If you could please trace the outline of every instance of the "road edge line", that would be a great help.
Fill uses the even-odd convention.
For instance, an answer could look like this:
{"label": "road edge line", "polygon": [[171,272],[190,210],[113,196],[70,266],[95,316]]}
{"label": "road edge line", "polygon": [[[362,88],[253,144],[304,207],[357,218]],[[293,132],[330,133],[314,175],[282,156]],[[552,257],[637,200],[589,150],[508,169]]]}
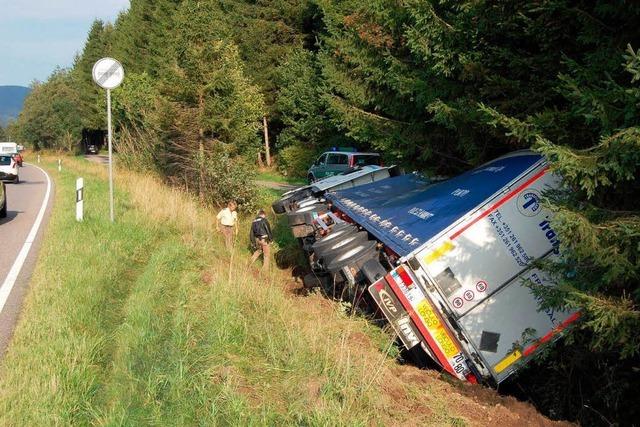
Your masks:
{"label": "road edge line", "polygon": [[30,251],[42,223],[46,210],[48,206],[52,187],[51,178],[45,170],[33,164],[26,163],[40,170],[45,176],[47,180],[47,187],[44,199],[42,204],[30,231],[7,276],[0,287],[0,313],[2,312],[21,271],[25,261]]}

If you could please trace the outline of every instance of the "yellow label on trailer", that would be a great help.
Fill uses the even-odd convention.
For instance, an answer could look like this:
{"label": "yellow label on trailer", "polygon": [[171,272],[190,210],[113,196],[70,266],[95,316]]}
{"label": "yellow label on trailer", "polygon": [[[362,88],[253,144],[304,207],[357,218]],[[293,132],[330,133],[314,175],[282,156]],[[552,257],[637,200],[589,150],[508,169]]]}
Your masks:
{"label": "yellow label on trailer", "polygon": [[521,351],[517,350],[516,350],[503,359],[494,366],[494,369],[497,373],[501,373],[503,371],[522,357]]}
{"label": "yellow label on trailer", "polygon": [[459,353],[459,350],[450,337],[444,326],[437,315],[434,312],[431,306],[427,300],[421,300],[416,306],[416,310],[424,322],[433,338],[441,348],[443,352],[448,359]]}
{"label": "yellow label on trailer", "polygon": [[429,264],[437,260],[455,248],[455,245],[451,241],[447,240],[436,249],[425,256],[424,259],[425,264]]}

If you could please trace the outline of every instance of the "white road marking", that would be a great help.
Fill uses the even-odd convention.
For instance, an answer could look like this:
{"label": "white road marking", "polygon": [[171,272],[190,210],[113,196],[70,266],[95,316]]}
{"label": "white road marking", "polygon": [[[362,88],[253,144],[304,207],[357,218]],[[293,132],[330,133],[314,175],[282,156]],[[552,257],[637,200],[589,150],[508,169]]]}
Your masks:
{"label": "white road marking", "polygon": [[38,214],[22,248],[20,251],[0,289],[0,313],[1,313],[13,288],[26,259],[30,251],[32,245],[38,232],[44,217],[50,196],[51,188],[51,181],[49,175],[41,168],[32,164],[28,164],[40,170],[45,176],[47,180],[47,187],[44,199]]}

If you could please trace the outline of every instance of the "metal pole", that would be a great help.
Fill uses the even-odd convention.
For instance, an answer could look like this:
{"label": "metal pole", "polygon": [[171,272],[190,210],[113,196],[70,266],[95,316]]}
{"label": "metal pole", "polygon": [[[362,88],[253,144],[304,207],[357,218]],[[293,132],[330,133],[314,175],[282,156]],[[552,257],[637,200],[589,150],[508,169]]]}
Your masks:
{"label": "metal pole", "polygon": [[109,184],[110,206],[110,218],[111,222],[114,222],[114,201],[113,178],[113,169],[112,146],[112,129],[111,106],[111,93],[110,89],[107,89],[107,96],[108,130],[108,143],[109,165]]}

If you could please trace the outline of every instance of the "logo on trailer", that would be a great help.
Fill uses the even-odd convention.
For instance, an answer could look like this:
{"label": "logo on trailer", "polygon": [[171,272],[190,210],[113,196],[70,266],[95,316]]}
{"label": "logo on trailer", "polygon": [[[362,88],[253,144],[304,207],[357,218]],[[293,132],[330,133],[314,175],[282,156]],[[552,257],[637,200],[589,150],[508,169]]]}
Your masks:
{"label": "logo on trailer", "polygon": [[545,236],[549,242],[552,246],[554,254],[559,254],[559,249],[560,241],[558,240],[556,232],[552,229],[550,221],[548,216],[546,216],[544,221],[539,224],[540,229],[545,232]]}
{"label": "logo on trailer", "polygon": [[517,206],[520,213],[525,216],[530,217],[535,216],[541,212],[542,206],[540,202],[541,198],[540,194],[537,190],[531,189],[525,189],[518,197],[518,201]]}
{"label": "logo on trailer", "polygon": [[394,303],[393,299],[391,297],[386,291],[387,290],[381,289],[383,290],[379,290],[379,292],[380,298],[385,307],[390,313],[395,314],[399,311],[398,310]]}
{"label": "logo on trailer", "polygon": [[406,316],[398,319],[396,323],[401,334],[401,338],[406,347],[409,349],[420,343],[420,340],[414,330],[411,324],[411,320]]}
{"label": "logo on trailer", "polygon": [[453,306],[457,309],[460,309],[464,304],[463,298],[457,297],[452,301]]}
{"label": "logo on trailer", "polygon": [[470,301],[474,299],[475,295],[473,291],[471,290],[466,290],[463,295],[465,300]]}

